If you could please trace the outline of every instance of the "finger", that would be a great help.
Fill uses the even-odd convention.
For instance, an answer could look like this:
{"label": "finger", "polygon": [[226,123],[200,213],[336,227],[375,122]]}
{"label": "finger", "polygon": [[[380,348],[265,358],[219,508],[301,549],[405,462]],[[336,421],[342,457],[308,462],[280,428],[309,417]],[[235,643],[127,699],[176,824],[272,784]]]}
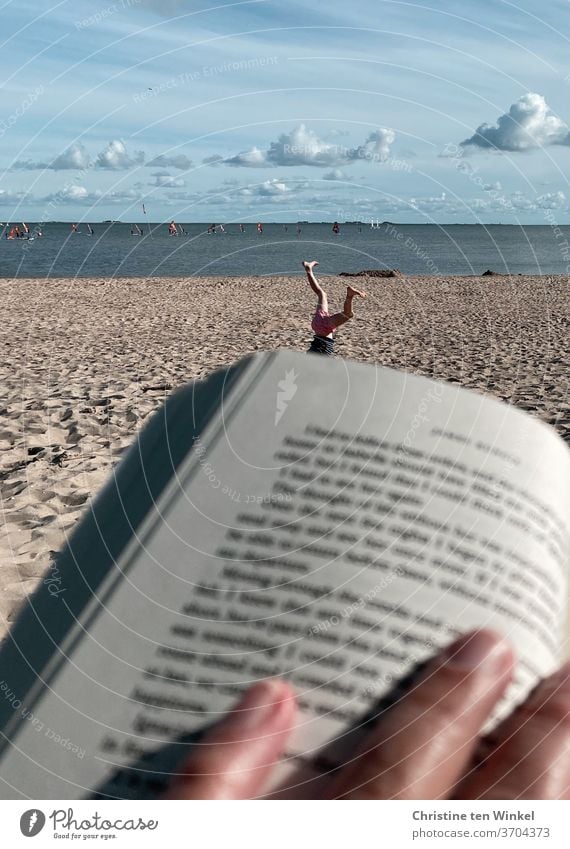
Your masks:
{"label": "finger", "polygon": [[485,742],[488,754],[473,773],[467,776],[458,789],[458,798],[483,799],[570,799],[570,662],[539,684],[524,703],[502,722]]}
{"label": "finger", "polygon": [[176,777],[166,797],[170,799],[245,799],[253,797],[259,793],[277,760],[282,754],[294,723],[296,705],[294,692],[287,682],[277,679],[272,679],[258,683],[248,690],[241,700],[224,719],[203,738],[182,767],[181,774]]}
{"label": "finger", "polygon": [[331,795],[336,798],[413,799],[447,798],[472,757],[482,727],[505,690],[512,676],[513,654],[508,644],[492,631],[480,630],[466,635],[455,642],[428,664],[417,683],[387,713],[378,723],[349,767],[341,771],[333,785]]}

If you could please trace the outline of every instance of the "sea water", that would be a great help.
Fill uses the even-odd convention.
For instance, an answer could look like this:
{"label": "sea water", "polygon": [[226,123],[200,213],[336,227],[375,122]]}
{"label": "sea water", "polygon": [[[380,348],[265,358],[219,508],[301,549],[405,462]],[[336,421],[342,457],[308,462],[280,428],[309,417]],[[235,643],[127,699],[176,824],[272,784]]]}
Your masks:
{"label": "sea water", "polygon": [[31,241],[0,239],[0,277],[144,277],[286,275],[299,273],[302,259],[319,259],[321,275],[370,269],[399,269],[408,275],[478,275],[488,269],[505,274],[570,274],[570,227],[491,225],[404,225],[380,223],[375,227],[363,223],[341,224],[339,234],[333,233],[331,224],[265,224],[259,234],[255,224],[245,224],[243,233],[238,224],[224,224],[225,232],[208,233],[208,224],[184,224],[185,235],[169,236],[166,224],[141,224],[143,236],[132,236],[130,224],[92,224],[94,234],[89,236],[86,224],[80,224],[80,233],[72,233],[70,223],[55,223],[43,225],[43,237]]}

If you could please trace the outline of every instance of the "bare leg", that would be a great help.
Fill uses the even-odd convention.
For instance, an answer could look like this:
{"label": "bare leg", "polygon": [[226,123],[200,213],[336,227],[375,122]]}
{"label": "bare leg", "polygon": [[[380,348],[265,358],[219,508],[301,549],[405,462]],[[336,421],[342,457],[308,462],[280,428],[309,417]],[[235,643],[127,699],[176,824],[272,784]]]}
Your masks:
{"label": "bare leg", "polygon": [[338,313],[332,316],[330,320],[333,325],[337,328],[344,324],[354,316],[353,307],[353,301],[354,297],[366,298],[366,294],[349,286],[347,290],[343,311],[342,313]]}
{"label": "bare leg", "polygon": [[317,261],[304,261],[303,266],[307,274],[308,279],[312,289],[318,297],[318,305],[326,312],[328,312],[328,303],[327,294],[318,282],[312,269],[319,264]]}
{"label": "bare leg", "polygon": [[348,286],[343,310],[344,314],[349,318],[352,318],[354,314],[352,307],[353,298],[355,297],[366,298],[366,293],[361,291],[357,290],[350,286]]}

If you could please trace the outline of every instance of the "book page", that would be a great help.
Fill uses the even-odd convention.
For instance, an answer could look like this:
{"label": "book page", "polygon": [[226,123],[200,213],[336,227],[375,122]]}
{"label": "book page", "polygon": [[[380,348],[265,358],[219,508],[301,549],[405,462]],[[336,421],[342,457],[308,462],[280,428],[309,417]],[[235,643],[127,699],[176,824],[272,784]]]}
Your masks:
{"label": "book page", "polygon": [[219,414],[195,441],[191,453],[132,540],[72,635],[57,653],[44,678],[49,684],[26,709],[42,724],[41,731],[15,713],[10,730],[16,746],[3,752],[4,796],[22,793],[39,798],[71,798],[91,795],[126,797],[159,794],[196,733],[221,717],[247,685],[260,678],[285,674],[297,687],[302,714],[282,775],[312,760],[326,743],[347,731],[413,667],[461,632],[477,626],[497,627],[511,639],[519,658],[516,680],[504,704],[503,713],[558,664],[564,637],[568,575],[569,453],[550,429],[494,400],[392,370],[283,352],[254,358],[242,381],[221,400]]}

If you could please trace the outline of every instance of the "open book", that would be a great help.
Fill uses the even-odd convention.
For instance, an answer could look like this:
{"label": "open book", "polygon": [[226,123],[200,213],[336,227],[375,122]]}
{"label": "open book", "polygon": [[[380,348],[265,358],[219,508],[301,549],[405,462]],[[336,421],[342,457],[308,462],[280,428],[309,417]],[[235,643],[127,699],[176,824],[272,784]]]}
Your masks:
{"label": "open book", "polygon": [[300,724],[276,780],[282,783],[298,769],[328,769],[332,740],[343,741],[399,679],[459,633],[476,626],[494,627],[509,636],[518,653],[517,676],[495,719],[511,709],[541,677],[553,671],[564,653],[568,593],[570,490],[570,452],[551,428],[507,405],[460,388],[384,368],[284,351],[257,355],[175,392],[149,423],[88,512],[38,592],[28,602],[0,654],[0,797],[72,798],[157,796],[199,732],[221,717],[249,683],[268,676],[287,675],[297,688],[302,710]]}

